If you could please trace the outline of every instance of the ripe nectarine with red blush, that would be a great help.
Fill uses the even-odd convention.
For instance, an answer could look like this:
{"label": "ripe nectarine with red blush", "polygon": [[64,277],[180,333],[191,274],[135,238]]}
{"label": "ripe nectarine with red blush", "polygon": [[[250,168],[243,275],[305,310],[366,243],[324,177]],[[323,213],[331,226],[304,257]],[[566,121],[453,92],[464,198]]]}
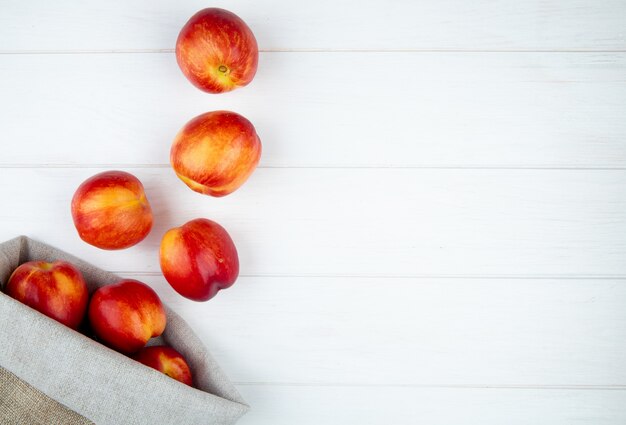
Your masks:
{"label": "ripe nectarine with red blush", "polygon": [[239,269],[238,255],[234,243],[224,228],[217,223],[207,219],[195,219],[177,228],[170,229],[163,237],[160,249],[160,261],[161,269],[165,278],[176,291],[183,296],[196,301],[206,301],[216,295],[219,290],[230,287],[238,277]]}
{"label": "ripe nectarine with red blush", "polygon": [[206,113],[194,118],[181,129],[173,142],[170,153],[170,162],[177,175],[188,187],[197,192],[217,197],[224,196],[233,192],[245,182],[257,166],[261,155],[261,143],[253,125],[244,117],[233,112],[225,111],[216,111]]}
{"label": "ripe nectarine with red blush", "polygon": [[6,293],[17,300],[58,321],[73,329],[77,329],[82,321],[87,307],[88,299],[88,292],[86,284],[80,271],[70,263],[62,261],[57,261],[52,263],[41,261],[32,261],[22,264],[14,270],[6,286]]}
{"label": "ripe nectarine with red blush", "polygon": [[114,284],[101,287],[93,294],[88,309],[88,315],[91,326],[97,337],[107,345],[123,353],[132,354],[144,347],[150,338],[158,336],[164,331],[166,324],[166,314],[162,303],[155,291],[144,283],[130,279],[126,279]]}
{"label": "ripe nectarine with red blush", "polygon": [[195,13],[181,30],[176,43],[176,58],[182,72],[193,85],[206,92],[213,93],[227,92],[246,85],[251,81],[256,73],[258,62],[258,48],[256,40],[250,29],[243,20],[231,12],[217,8],[208,8]]}
{"label": "ripe nectarine with red blush", "polygon": [[81,239],[90,244],[99,248],[110,250],[121,249],[135,245],[146,237],[152,228],[153,220],[151,208],[145,194],[143,185],[134,175],[122,171],[107,171],[93,176],[81,184],[74,195],[71,204],[71,210],[74,223]]}
{"label": "ripe nectarine with red blush", "polygon": [[159,371],[187,385],[192,386],[192,375],[189,366],[183,356],[174,349],[166,346],[152,346],[144,348],[136,354],[133,358],[143,364]]}

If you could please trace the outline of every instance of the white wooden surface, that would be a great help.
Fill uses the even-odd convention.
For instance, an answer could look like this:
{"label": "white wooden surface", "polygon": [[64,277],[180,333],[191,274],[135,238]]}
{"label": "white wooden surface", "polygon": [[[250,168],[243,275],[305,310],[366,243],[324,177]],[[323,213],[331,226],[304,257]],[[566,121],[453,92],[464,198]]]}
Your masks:
{"label": "white wooden surface", "polygon": [[[0,200],[0,240],[23,234],[57,245],[104,268],[146,281],[195,328],[254,409],[241,424],[621,424],[626,422],[626,74],[626,5],[622,0],[524,1],[316,1],[308,4],[284,0],[215,2],[185,1],[0,1]],[[212,109],[233,109],[251,118],[265,145],[260,168],[240,191],[221,200],[194,194],[178,181],[167,165],[170,142],[177,131],[191,117]],[[229,8],[250,23],[262,50],[258,75],[248,88],[213,97],[195,90],[178,71],[172,51],[178,30],[195,11],[211,5]],[[72,193],[84,178],[110,167],[128,170],[143,180],[156,215],[155,229],[145,242],[124,252],[104,252],[86,245],[75,235],[68,209]],[[241,254],[242,276],[236,285],[206,304],[180,298],[159,275],[156,247],[164,230],[200,215],[217,220],[231,232]]]}

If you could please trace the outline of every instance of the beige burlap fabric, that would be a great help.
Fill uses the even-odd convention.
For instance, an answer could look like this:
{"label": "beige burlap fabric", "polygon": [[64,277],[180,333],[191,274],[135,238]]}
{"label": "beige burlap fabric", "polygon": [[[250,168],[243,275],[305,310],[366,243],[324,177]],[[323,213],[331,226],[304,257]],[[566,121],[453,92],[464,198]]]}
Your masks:
{"label": "beige burlap fabric", "polygon": [[[20,423],[90,423],[65,421],[68,409],[99,425],[114,424],[138,425],[142,424],[219,425],[234,424],[249,408],[188,325],[166,306],[168,322],[164,333],[155,343],[164,342],[177,350],[187,359],[194,374],[195,388],[189,387],[112,350],[73,330],[0,293],[0,366],[19,379],[0,380],[1,394],[13,394],[3,402],[0,415],[9,412],[13,415],[28,414],[27,410],[34,410],[32,422],[25,421]],[[101,270],[57,249],[21,236],[0,245],[0,286],[4,286],[13,270],[21,263],[32,260],[69,260],[82,271],[91,292],[103,285],[118,281],[120,277]],[[37,394],[34,389],[50,399],[43,402],[28,394]],[[34,391],[14,390],[21,387],[28,388],[30,383]],[[12,423],[4,419],[0,416],[0,423]],[[38,417],[45,417],[44,422],[36,422]]]}
{"label": "beige burlap fabric", "polygon": [[52,423],[68,425],[92,425],[92,422],[47,396],[0,366],[0,424],[7,425],[48,425]]}

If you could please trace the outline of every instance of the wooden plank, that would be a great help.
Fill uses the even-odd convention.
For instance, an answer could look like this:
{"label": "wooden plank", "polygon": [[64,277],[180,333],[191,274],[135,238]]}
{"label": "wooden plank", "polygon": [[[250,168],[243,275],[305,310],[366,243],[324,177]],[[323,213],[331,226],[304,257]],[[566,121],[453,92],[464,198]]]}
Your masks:
{"label": "wooden plank", "polygon": [[76,187],[85,179],[104,169],[0,168],[1,194],[6,204],[0,211],[0,240],[23,233],[73,252],[109,270],[159,272],[156,252],[165,230],[197,217],[207,217],[221,222],[237,242],[243,275],[464,276],[624,276],[626,272],[624,235],[626,231],[626,171],[588,170],[452,170],[408,169],[258,169],[238,192],[221,199],[210,198],[191,191],[167,168],[139,168],[131,170],[144,184],[155,214],[155,228],[144,242],[124,252],[103,251],[87,245],[79,239],[71,221],[70,201]]}
{"label": "wooden plank", "polygon": [[288,278],[242,278],[233,286],[205,304],[182,299],[160,276],[128,275],[151,284],[166,303],[183,316],[208,347],[233,381],[241,383],[278,383],[327,385],[512,386],[626,387],[626,365],[623,360],[626,338],[626,280],[486,279]]}
{"label": "wooden plank", "polygon": [[[626,20],[626,11],[621,0],[572,0],[565,3],[556,0],[502,1],[496,3],[486,0],[468,2],[463,0],[378,2],[349,0],[343,1],[321,0],[304,5],[286,0],[272,0],[261,3],[252,0],[222,1],[209,4],[232,10],[248,22],[263,49],[546,49],[625,49],[623,24]],[[3,0],[0,6],[3,12],[0,16],[0,51],[55,50],[165,49],[173,47],[179,30],[194,12],[210,5],[198,0],[171,3],[165,0],[127,2],[116,0],[103,3],[68,1],[47,2],[42,0],[23,2]]]}
{"label": "wooden plank", "polygon": [[242,425],[340,425],[349,424],[372,425],[413,425],[419,423],[434,425],[502,425],[533,425],[540,424],[563,425],[577,424],[592,425],[614,425],[626,422],[626,391],[514,390],[488,389],[441,389],[370,387],[365,388],[341,387],[308,387],[240,386],[240,390],[252,406],[252,410],[238,422]]}
{"label": "wooden plank", "polygon": [[580,167],[603,168],[626,167],[626,53],[615,54],[491,53],[270,53],[262,55],[259,74],[254,82],[244,90],[218,96],[207,95],[192,87],[182,76],[172,54],[30,55],[0,55],[0,91],[8,101],[0,102],[4,143],[0,164],[167,164],[171,141],[186,121],[207,110],[230,109],[246,115],[256,126],[264,145],[262,167]]}

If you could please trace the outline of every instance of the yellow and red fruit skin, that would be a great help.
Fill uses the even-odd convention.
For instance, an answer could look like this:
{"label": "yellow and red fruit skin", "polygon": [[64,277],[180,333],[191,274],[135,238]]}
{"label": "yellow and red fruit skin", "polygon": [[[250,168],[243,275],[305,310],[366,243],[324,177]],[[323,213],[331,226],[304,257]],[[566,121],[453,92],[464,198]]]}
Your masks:
{"label": "yellow and red fruit skin", "polygon": [[194,301],[207,301],[216,295],[219,290],[227,288],[233,285],[239,275],[239,263],[238,256],[234,243],[224,228],[211,220],[199,218],[191,221],[180,227],[171,229],[165,234],[162,240],[160,250],[160,264],[164,277],[179,294]]}
{"label": "yellow and red fruit skin", "polygon": [[114,284],[99,288],[92,296],[88,309],[88,317],[92,328],[97,337],[105,344],[125,354],[132,354],[142,349],[150,338],[158,336],[164,331],[166,324],[166,316],[164,308],[156,292],[144,283],[131,279],[127,279]]}
{"label": "yellow and red fruit skin", "polygon": [[127,248],[138,243],[148,235],[152,227],[153,219],[151,207],[146,197],[143,185],[136,177],[129,173],[121,171],[107,171],[95,175],[83,182],[76,191],[71,202],[71,210],[73,221],[81,239],[90,244],[102,249],[113,250]]}
{"label": "yellow and red fruit skin", "polygon": [[208,8],[200,11],[190,18],[179,34],[176,44],[176,58],[179,66],[183,73],[192,84],[201,90],[211,93],[220,93],[230,91],[248,84],[255,76],[258,64],[258,45],[253,33],[243,20],[231,12],[217,8]]}
{"label": "yellow and red fruit skin", "polygon": [[89,297],[87,287],[80,271],[68,262],[58,261],[51,263],[40,261],[34,261],[21,264],[11,275],[5,289],[8,295],[23,303],[73,329],[77,329],[81,323],[84,317]]}
{"label": "yellow and red fruit skin", "polygon": [[170,153],[170,162],[178,177],[193,190],[200,193],[217,197],[228,195],[241,186],[254,171],[259,161],[262,149],[261,142],[252,124],[244,117],[233,112],[225,111],[214,111],[197,116],[185,125],[178,133],[172,145]]}
{"label": "yellow and red fruit skin", "polygon": [[165,346],[153,346],[144,348],[132,357],[137,361],[147,366],[157,370],[191,387],[193,383],[192,374],[188,364],[182,355],[172,348]]}

